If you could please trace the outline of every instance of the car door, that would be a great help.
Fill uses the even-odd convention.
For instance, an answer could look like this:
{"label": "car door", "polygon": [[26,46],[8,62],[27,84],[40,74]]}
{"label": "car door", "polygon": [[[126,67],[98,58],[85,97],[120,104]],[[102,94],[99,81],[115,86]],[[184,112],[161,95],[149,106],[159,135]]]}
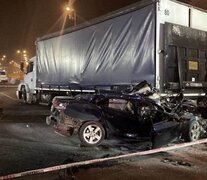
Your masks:
{"label": "car door", "polygon": [[158,108],[155,116],[153,120],[152,119],[153,126],[152,141],[154,149],[156,147],[160,147],[169,143],[178,138],[180,133],[181,126],[180,122],[178,122],[176,117],[168,113],[163,111]]}
{"label": "car door", "polygon": [[150,131],[149,134],[151,137],[153,145],[153,147],[159,147],[168,144],[179,136],[180,128],[180,124],[173,115],[170,114],[164,111],[164,109],[154,101],[146,98],[144,100],[139,102],[137,105],[138,113],[142,118],[146,120],[145,126],[144,127]]}
{"label": "car door", "polygon": [[103,106],[102,108],[106,117],[108,126],[109,127],[115,132],[125,134],[127,133],[134,134],[138,132],[138,121],[137,116],[136,116],[132,113],[128,111],[127,111],[126,107],[127,101],[122,99],[116,99],[112,98],[114,99],[109,99],[109,103],[107,106]]}

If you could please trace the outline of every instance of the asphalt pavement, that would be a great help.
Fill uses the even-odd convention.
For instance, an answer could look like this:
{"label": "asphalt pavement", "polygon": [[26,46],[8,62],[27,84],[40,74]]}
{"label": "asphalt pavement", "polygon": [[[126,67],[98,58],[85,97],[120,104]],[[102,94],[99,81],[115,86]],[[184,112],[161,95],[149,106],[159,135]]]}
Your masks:
{"label": "asphalt pavement", "polygon": [[69,161],[73,162],[105,157],[126,153],[129,151],[135,151],[144,146],[140,145],[138,149],[135,142],[130,148],[128,142],[116,140],[107,141],[98,147],[92,148],[81,147],[77,136],[69,137],[71,138],[61,136],[54,131],[52,127],[46,125],[45,118],[49,113],[49,107],[38,105],[26,105],[16,99],[15,94],[16,87],[4,87],[0,87],[0,103],[3,110],[4,116],[0,123],[0,142],[1,146],[0,151],[0,175],[4,175],[24,171],[58,165],[62,164]]}
{"label": "asphalt pavement", "polygon": [[[17,86],[0,86],[0,108],[3,108],[4,117],[0,121],[0,176],[36,169],[59,165],[63,164],[119,155],[146,150],[147,144],[132,142],[128,142],[117,140],[106,141],[98,147],[94,148],[81,147],[77,136],[69,137],[65,137],[55,133],[52,127],[46,125],[45,118],[49,113],[49,107],[38,105],[26,105],[16,99],[15,91]],[[78,179],[150,179],[197,179],[201,180],[207,179],[207,145],[204,144],[199,146],[187,148],[180,150],[142,157],[118,160],[88,166],[84,166],[68,170],[56,171],[48,173],[23,177],[19,179],[69,179],[73,178]]]}

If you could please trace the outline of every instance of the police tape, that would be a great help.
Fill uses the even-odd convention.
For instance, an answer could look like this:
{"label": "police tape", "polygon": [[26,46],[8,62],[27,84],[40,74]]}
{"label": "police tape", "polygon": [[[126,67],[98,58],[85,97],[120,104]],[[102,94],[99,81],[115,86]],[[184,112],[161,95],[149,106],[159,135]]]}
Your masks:
{"label": "police tape", "polygon": [[104,158],[95,159],[78,162],[70,163],[62,165],[59,165],[51,167],[44,168],[33,170],[18,173],[2,176],[1,175],[0,180],[4,180],[9,179],[21,177],[31,175],[38,174],[55,171],[69,168],[76,167],[93,164],[99,163],[107,161],[120,159],[125,158],[130,158],[136,156],[143,156],[157,153],[167,151],[178,149],[195,145],[200,144],[207,143],[207,137],[206,139],[202,139],[194,142],[191,142],[173,145],[174,146],[165,147],[154,149],[132,153],[116,156]]}

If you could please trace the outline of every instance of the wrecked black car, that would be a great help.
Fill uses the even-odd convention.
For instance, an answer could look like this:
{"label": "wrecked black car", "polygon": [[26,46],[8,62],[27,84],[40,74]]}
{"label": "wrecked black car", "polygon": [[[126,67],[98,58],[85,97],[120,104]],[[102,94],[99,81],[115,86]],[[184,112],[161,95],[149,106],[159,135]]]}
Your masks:
{"label": "wrecked black car", "polygon": [[[86,146],[97,146],[105,139],[109,139],[115,137],[133,139],[139,141],[151,141],[153,147],[159,147],[183,136],[187,141],[192,135],[191,129],[187,128],[194,122],[196,122],[195,116],[190,113],[180,117],[177,114],[166,112],[164,108],[150,98],[139,95],[131,95],[120,93],[115,93],[111,92],[109,93],[104,93],[92,95],[86,98],[70,99],[66,104],[58,107],[65,107],[58,111],[58,114],[54,114],[47,118],[51,121],[53,121],[55,129],[60,133],[67,136],[78,134],[81,143]],[[199,129],[196,129],[193,135],[197,139],[200,133]]]}

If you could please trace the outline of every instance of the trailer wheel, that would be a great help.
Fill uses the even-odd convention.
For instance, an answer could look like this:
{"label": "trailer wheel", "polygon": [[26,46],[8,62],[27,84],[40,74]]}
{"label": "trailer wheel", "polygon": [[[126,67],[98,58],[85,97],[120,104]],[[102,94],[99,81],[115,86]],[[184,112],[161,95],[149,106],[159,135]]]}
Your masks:
{"label": "trailer wheel", "polygon": [[84,123],[81,127],[79,131],[79,138],[81,142],[84,146],[91,147],[92,147],[96,146],[102,142],[105,137],[105,131],[103,127],[100,123],[94,121],[91,121]]}
{"label": "trailer wheel", "polygon": [[198,140],[200,138],[201,130],[200,123],[199,125],[198,121],[194,120],[190,120],[188,124],[184,130],[183,135],[183,139],[187,142],[192,142]]}

